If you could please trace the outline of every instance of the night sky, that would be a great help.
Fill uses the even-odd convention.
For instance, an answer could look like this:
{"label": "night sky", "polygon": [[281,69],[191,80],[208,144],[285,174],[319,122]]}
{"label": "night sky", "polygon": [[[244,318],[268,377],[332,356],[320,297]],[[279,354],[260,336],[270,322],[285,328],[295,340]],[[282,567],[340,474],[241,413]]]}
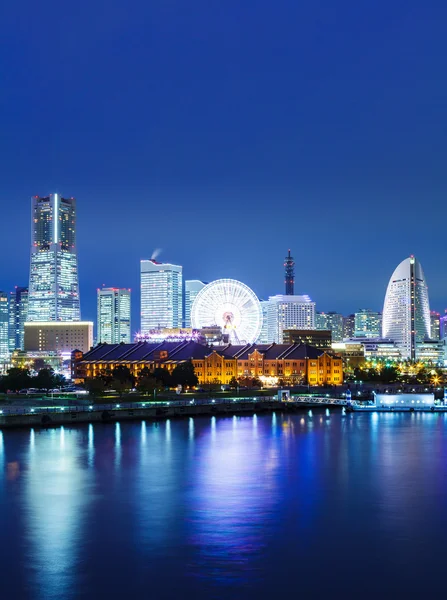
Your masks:
{"label": "night sky", "polygon": [[427,278],[432,308],[442,311],[447,304],[445,217],[447,146],[446,131],[447,79],[446,2],[330,0],[285,0],[248,2],[221,0],[80,1],[3,2],[0,11],[0,122],[1,182],[0,290],[29,283],[30,197],[55,192],[77,198],[82,318],[95,319],[97,286],[130,286],[134,292],[134,330],[138,328],[140,258],[149,258],[155,248],[163,248],[159,259],[184,265],[184,278],[214,279],[227,276],[244,281],[261,297],[283,292],[283,259],[289,246],[296,260],[296,293],[309,293],[319,309],[352,312],[362,307],[381,309],[387,281],[397,264],[412,252],[421,260]]}

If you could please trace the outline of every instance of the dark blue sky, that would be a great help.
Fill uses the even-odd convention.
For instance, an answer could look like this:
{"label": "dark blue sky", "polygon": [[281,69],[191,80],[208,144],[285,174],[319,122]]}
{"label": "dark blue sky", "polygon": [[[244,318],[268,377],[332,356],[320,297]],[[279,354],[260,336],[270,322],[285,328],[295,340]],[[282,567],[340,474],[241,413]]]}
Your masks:
{"label": "dark blue sky", "polygon": [[83,318],[95,318],[96,288],[102,284],[133,288],[135,317],[138,313],[139,259],[149,257],[155,247],[164,249],[159,259],[183,264],[185,278],[235,277],[249,284],[260,297],[283,291],[282,259],[290,246],[296,261],[296,292],[310,294],[320,310],[354,311],[361,307],[381,308],[387,280],[398,263],[412,252],[421,260],[428,280],[432,307],[442,311],[447,302],[445,223],[447,144],[447,82],[446,3],[405,0],[362,2],[356,0],[272,1],[159,0],[126,2],[81,0],[76,2],[5,2],[0,9],[1,58],[0,62],[1,258],[0,289],[28,283],[30,195],[58,192],[78,199],[78,240]]}

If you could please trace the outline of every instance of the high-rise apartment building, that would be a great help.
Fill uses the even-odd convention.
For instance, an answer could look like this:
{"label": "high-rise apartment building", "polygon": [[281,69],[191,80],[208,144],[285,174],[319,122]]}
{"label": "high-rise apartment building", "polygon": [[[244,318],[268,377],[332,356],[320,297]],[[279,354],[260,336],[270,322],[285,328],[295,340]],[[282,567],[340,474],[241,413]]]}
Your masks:
{"label": "high-rise apartment building", "polygon": [[283,334],[284,330],[296,329],[305,330],[315,329],[315,303],[306,295],[277,295],[269,297],[267,310],[268,318],[267,333],[268,343],[274,342],[279,343],[283,343]]}
{"label": "high-rise apartment building", "polygon": [[9,308],[8,295],[6,292],[0,291],[0,359],[6,359],[9,355]]}
{"label": "high-rise apartment building", "polygon": [[24,349],[24,325],[27,319],[28,309],[28,288],[17,286],[14,291],[9,293],[9,350],[11,352],[17,349],[22,350]]}
{"label": "high-rise apartment building", "polygon": [[351,314],[343,317],[343,339],[350,339],[354,337],[355,325],[355,314]]}
{"label": "high-rise apartment building", "polygon": [[153,259],[149,260],[141,260],[141,333],[147,333],[154,329],[165,328],[177,328],[182,326],[183,316],[183,289],[182,266],[165,263],[161,263]]}
{"label": "high-rise apartment building", "polygon": [[430,336],[432,340],[440,340],[441,338],[440,326],[441,326],[441,314],[435,311],[430,311]]}
{"label": "high-rise apartment building", "polygon": [[403,358],[413,360],[417,359],[417,344],[421,343],[430,338],[430,314],[428,290],[421,264],[415,257],[411,256],[399,264],[392,275],[387,288],[384,304],[383,314],[382,337],[392,339],[400,349]]}
{"label": "high-rise apartment building", "polygon": [[381,331],[381,313],[373,311],[369,309],[362,309],[355,313],[354,322],[354,337],[371,338],[376,338],[380,337]]}
{"label": "high-rise apartment building", "polygon": [[58,194],[52,194],[47,197],[40,197],[36,196],[32,198],[32,239],[30,267],[28,322],[68,321],[80,321],[80,306],[76,241],[76,202],[74,198],[64,199]]}
{"label": "high-rise apartment building", "polygon": [[188,328],[191,327],[191,309],[194,301],[197,295],[203,287],[207,284],[199,280],[185,280],[184,289],[185,290],[184,297],[184,326]]}
{"label": "high-rise apartment building", "polygon": [[126,343],[131,343],[131,290],[122,288],[102,288],[97,290],[97,342],[114,344],[123,342]]}
{"label": "high-rise apartment building", "polygon": [[330,312],[326,313],[322,312],[318,312],[316,315],[316,329],[321,330],[330,330],[332,333],[332,342],[339,342],[343,340],[343,316],[335,312]]}

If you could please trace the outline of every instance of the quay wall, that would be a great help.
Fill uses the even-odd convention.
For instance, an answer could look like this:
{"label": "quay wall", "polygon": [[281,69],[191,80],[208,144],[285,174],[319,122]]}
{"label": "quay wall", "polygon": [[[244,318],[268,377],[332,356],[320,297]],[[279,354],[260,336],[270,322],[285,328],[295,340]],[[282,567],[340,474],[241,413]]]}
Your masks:
{"label": "quay wall", "polygon": [[85,407],[75,410],[70,409],[32,412],[26,410],[21,414],[13,413],[0,415],[0,429],[6,429],[18,427],[48,427],[73,424],[74,423],[111,423],[120,421],[149,419],[150,420],[163,420],[171,418],[175,418],[208,415],[221,415],[245,413],[252,414],[262,412],[271,412],[279,410],[290,410],[294,408],[276,400],[236,402],[215,404],[211,403],[202,403],[197,405],[165,406],[134,407],[123,405],[118,408],[111,406],[106,408],[93,406],[92,410]]}

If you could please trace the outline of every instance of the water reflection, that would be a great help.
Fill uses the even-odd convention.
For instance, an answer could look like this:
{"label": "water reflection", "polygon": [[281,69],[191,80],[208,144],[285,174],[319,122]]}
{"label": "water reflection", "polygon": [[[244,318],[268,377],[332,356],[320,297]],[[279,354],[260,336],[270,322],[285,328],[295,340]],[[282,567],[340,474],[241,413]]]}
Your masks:
{"label": "water reflection", "polygon": [[[417,575],[426,581],[442,582],[443,552],[445,547],[447,480],[444,476],[447,459],[447,415],[418,414],[343,414],[334,408],[329,415],[324,409],[294,414],[190,418],[157,423],[98,424],[85,427],[7,432],[0,432],[0,525],[3,547],[8,549],[0,563],[0,598],[81,598],[147,597],[162,598],[259,598],[278,594],[278,582],[285,581],[290,588],[290,575],[298,568],[307,575],[298,581],[302,597],[325,597],[346,587],[346,561],[349,556],[350,580],[358,590],[367,578],[375,597],[380,597],[379,583],[370,580],[372,570],[381,573],[380,581],[405,573],[396,589],[420,597],[436,597],[418,588],[409,565],[418,564]],[[329,556],[321,576],[321,555]]]}
{"label": "water reflection", "polygon": [[38,442],[34,430],[30,432],[27,470],[24,485],[23,507],[27,525],[28,560],[32,561],[31,584],[35,590],[39,590],[42,598],[71,597],[75,594],[69,590],[79,578],[78,569],[82,560],[80,553],[80,546],[84,530],[85,510],[90,501],[90,479],[88,473],[81,463],[84,451],[80,442],[82,437],[82,430],[73,430],[66,432],[64,428],[47,432],[40,432]]}

